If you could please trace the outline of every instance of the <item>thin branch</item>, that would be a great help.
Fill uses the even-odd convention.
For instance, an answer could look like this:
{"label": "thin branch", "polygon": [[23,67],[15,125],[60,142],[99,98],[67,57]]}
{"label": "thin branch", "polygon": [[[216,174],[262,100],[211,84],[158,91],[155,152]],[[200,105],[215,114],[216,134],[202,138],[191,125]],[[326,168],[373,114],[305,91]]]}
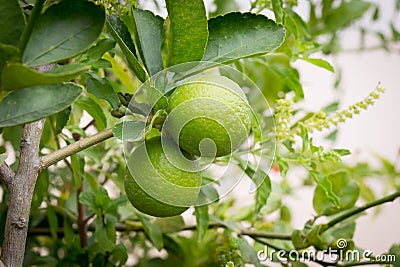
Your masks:
{"label": "thin branch", "polygon": [[84,191],[84,185],[82,184],[78,190],[77,195],[77,200],[78,220],[78,231],[80,239],[80,247],[82,248],[86,248],[87,246],[88,241],[87,230],[87,226],[85,218],[86,210],[84,205],[79,202],[79,198],[80,194]]}
{"label": "thin branch", "polygon": [[92,215],[87,216],[84,220],[85,224],[87,224],[89,220],[93,218],[93,216],[94,218],[96,214],[94,213],[90,214]]}
{"label": "thin branch", "polygon": [[400,197],[400,191],[398,191],[392,194],[376,200],[365,204],[365,205],[356,208],[348,211],[330,221],[326,224],[328,226],[321,232],[323,232],[348,218],[349,218],[368,209],[373,207],[378,206],[387,202],[391,202],[395,200],[396,198]]}
{"label": "thin branch", "polygon": [[112,129],[110,128],[91,136],[87,137],[76,142],[66,146],[49,154],[44,156],[41,158],[40,171],[42,171],[46,169],[50,166],[68,157],[85,149],[95,145],[112,137],[113,137]]}
{"label": "thin branch", "polygon": [[252,237],[264,238],[269,239],[274,239],[291,241],[291,234],[279,233],[270,232],[266,232],[254,230],[249,230],[243,229],[240,234]]}
{"label": "thin branch", "polygon": [[6,162],[3,162],[0,166],[0,179],[6,186],[8,188],[10,183],[13,178],[15,174],[13,170],[10,168]]}
{"label": "thin branch", "polygon": [[87,125],[82,128],[84,132],[85,131],[91,126],[94,125],[95,121],[93,118]]}
{"label": "thin branch", "polygon": [[[291,240],[291,234],[276,233],[251,230],[244,229],[240,231],[239,235],[244,235],[259,238],[273,239],[286,240]],[[124,224],[122,223],[117,223],[115,226],[115,230],[119,232],[143,232],[144,230],[142,223],[138,221],[129,221]],[[29,230],[29,234],[34,235],[50,235],[51,233],[49,228],[34,228]],[[183,228],[179,231],[189,231],[198,229],[196,225],[188,225]],[[226,228],[226,226],[222,224],[218,223],[210,223],[208,228]],[[96,226],[90,224],[88,227],[88,231],[94,231]],[[63,228],[58,228],[57,231],[58,235],[63,233]],[[87,218],[88,219],[92,218],[92,215]]]}

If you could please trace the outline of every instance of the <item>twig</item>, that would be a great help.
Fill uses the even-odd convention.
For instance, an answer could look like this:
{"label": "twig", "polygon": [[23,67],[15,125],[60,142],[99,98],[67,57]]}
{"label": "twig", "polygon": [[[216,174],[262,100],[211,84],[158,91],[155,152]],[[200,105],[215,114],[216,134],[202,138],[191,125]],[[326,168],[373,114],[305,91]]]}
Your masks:
{"label": "twig", "polygon": [[392,194],[376,200],[365,204],[365,205],[356,208],[352,210],[350,210],[339,216],[333,219],[326,224],[328,226],[321,231],[323,232],[350,217],[351,217],[368,209],[385,203],[394,201],[396,198],[400,197],[400,191],[398,191]]}
{"label": "twig", "polygon": [[[258,231],[245,229],[241,229],[239,235],[242,235],[270,239],[291,240],[291,235],[287,234],[268,232]],[[119,232],[131,231],[136,232],[140,232],[145,231],[141,222],[135,221],[129,221],[124,224],[118,222],[115,226],[115,230]],[[36,235],[50,235],[50,228],[34,228],[29,230],[29,234]],[[209,228],[226,228],[226,226],[222,224],[218,223],[213,223],[213,222],[209,224]],[[188,225],[183,228],[179,231],[188,231],[197,229],[197,225]],[[87,227],[89,231],[95,231],[95,226],[91,224]],[[59,234],[63,234],[63,227],[56,230]],[[87,221],[94,216],[89,216],[86,221]]]}
{"label": "twig", "polygon": [[78,220],[78,229],[80,240],[80,247],[82,248],[86,248],[87,246],[87,226],[85,218],[86,214],[86,210],[84,205],[79,202],[79,198],[80,194],[84,191],[84,185],[82,184],[78,190],[77,193],[77,200]]}
{"label": "twig", "polygon": [[6,162],[3,162],[0,166],[0,179],[6,186],[8,188],[10,183],[13,178],[15,174],[11,168],[10,168]]}
{"label": "twig", "polygon": [[291,234],[279,233],[270,232],[266,232],[254,230],[247,230],[245,229],[241,231],[241,235],[246,235],[246,236],[263,238],[270,239],[285,240],[290,241],[291,239]]}
{"label": "twig", "polygon": [[74,154],[99,143],[112,137],[113,137],[112,129],[110,128],[91,136],[87,137],[76,142],[66,146],[49,154],[44,156],[41,158],[40,171],[42,171],[52,165]]}
{"label": "twig", "polygon": [[94,217],[95,217],[95,215],[97,214],[93,213],[92,214],[86,217],[84,221],[86,225],[88,222],[88,221]]}

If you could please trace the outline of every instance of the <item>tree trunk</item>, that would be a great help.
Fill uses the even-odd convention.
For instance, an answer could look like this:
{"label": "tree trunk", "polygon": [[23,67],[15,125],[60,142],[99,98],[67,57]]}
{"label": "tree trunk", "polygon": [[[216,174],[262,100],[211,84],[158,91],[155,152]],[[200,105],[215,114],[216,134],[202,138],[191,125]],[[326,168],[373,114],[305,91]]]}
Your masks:
{"label": "tree trunk", "polygon": [[1,260],[4,265],[8,267],[19,267],[23,265],[30,212],[32,198],[36,182],[40,167],[39,150],[39,145],[45,121],[45,119],[24,125],[18,169],[15,175],[12,179],[8,179],[5,183],[9,192],[8,199],[8,209],[1,256]]}

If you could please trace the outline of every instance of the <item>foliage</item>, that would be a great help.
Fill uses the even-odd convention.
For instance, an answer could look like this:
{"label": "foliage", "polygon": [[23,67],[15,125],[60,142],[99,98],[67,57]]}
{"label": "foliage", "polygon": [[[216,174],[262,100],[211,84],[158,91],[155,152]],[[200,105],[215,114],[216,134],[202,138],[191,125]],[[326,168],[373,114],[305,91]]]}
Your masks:
{"label": "foliage", "polygon": [[[390,22],[390,33],[373,32],[358,22],[363,19],[375,23],[381,19],[379,6],[362,0],[336,1],[304,1],[310,11],[309,17],[303,17],[297,12],[299,3],[295,0],[256,0],[250,2],[250,10],[238,12],[239,5],[233,0],[214,0],[215,10],[207,15],[203,0],[166,0],[167,17],[163,18],[141,7],[142,1],[88,1],[84,0],[34,1],[0,0],[0,12],[5,15],[0,19],[0,123],[2,138],[0,150],[0,163],[8,162],[15,171],[20,162],[8,160],[6,155],[18,155],[23,124],[47,117],[40,145],[40,156],[49,158],[61,148],[85,139],[91,134],[111,128],[115,138],[101,142],[95,146],[69,154],[67,158],[40,173],[34,190],[25,258],[25,266],[174,266],[262,266],[257,253],[264,245],[287,252],[291,250],[338,248],[338,239],[346,239],[347,249],[358,248],[353,237],[358,216],[364,211],[399,197],[399,171],[394,163],[378,156],[381,165],[375,168],[365,162],[346,163],[341,160],[352,152],[342,148],[327,148],[317,144],[318,131],[330,132],[326,140],[334,141],[337,126],[373,105],[384,91],[379,85],[365,99],[341,110],[337,102],[313,112],[298,109],[296,104],[305,98],[299,71],[293,63],[301,60],[335,73],[335,68],[320,55],[341,53],[340,33],[354,23],[360,32],[360,50],[365,49],[365,35],[375,35],[381,40],[377,48],[391,49],[400,39],[400,34],[394,20]],[[166,84],[168,68],[196,61],[194,65],[185,65],[182,72],[189,76],[211,68],[236,81],[245,91],[255,113],[249,148],[235,151],[231,156],[214,159],[213,166],[226,166],[231,162],[251,180],[256,191],[252,206],[237,210],[235,199],[219,196],[219,182],[214,179],[212,172],[204,171],[198,205],[182,216],[155,218],[140,213],[129,204],[125,195],[124,182],[127,170],[121,143],[129,139],[136,147],[146,138],[158,135],[164,121],[171,89]],[[301,167],[306,173],[299,184],[314,188],[313,206],[316,214],[301,229],[292,229],[290,208],[281,201],[299,187],[288,182],[288,171]],[[379,199],[366,180],[374,177],[384,178],[387,193],[397,192]],[[0,207],[0,225],[6,225],[7,191],[3,183],[3,192]],[[393,245],[388,253],[400,256],[398,243]],[[270,166],[281,179],[270,179]],[[285,260],[273,257],[272,261],[288,266]],[[302,266],[310,262],[290,262],[294,266]],[[400,10],[399,0],[395,2],[397,16]],[[0,242],[4,236],[4,227],[0,227]],[[263,12],[271,12],[273,19],[265,17]],[[188,218],[197,221],[195,225],[186,223]],[[146,97],[134,94],[146,91]],[[271,147],[276,147],[275,155],[271,155]],[[250,156],[261,160],[243,160]],[[270,111],[263,98],[273,107]],[[351,261],[348,266],[361,264]],[[315,262],[324,266],[331,263]]]}

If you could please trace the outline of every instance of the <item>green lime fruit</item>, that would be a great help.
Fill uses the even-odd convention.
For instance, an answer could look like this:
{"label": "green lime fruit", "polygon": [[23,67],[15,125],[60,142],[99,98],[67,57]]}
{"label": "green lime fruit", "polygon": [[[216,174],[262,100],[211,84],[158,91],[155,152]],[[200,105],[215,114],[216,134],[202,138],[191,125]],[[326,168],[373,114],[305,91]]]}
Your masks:
{"label": "green lime fruit", "polygon": [[158,136],[150,139],[141,144],[133,151],[128,160],[128,166],[129,172],[125,180],[125,189],[128,199],[136,209],[146,214],[158,217],[167,217],[179,215],[190,207],[196,200],[200,190],[201,180],[201,175],[195,162],[191,160],[190,155],[186,154],[182,154],[178,146],[174,141],[162,138]]}
{"label": "green lime fruit", "polygon": [[240,146],[247,138],[249,134],[251,126],[252,112],[245,95],[239,86],[234,82],[226,77],[213,75],[203,75],[191,79],[176,88],[170,97],[169,104],[169,114],[164,124],[163,129],[179,144],[181,148],[190,153],[197,156],[214,157],[224,156],[230,154]]}

